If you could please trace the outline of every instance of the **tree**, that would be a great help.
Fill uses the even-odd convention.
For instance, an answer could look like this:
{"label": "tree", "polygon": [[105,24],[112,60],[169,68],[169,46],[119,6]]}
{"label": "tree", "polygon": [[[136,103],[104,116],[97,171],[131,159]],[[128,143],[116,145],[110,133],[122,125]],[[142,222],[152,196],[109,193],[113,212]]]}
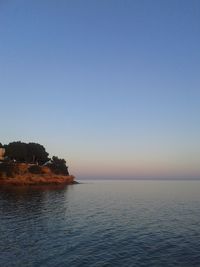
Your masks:
{"label": "tree", "polygon": [[37,161],[39,164],[43,164],[49,160],[48,155],[50,154],[48,154],[43,146],[37,143],[29,143],[27,144],[28,156],[27,158],[28,162],[36,163]]}
{"label": "tree", "polygon": [[65,159],[61,159],[55,156],[53,156],[52,159],[51,164],[49,164],[50,169],[55,173],[57,174],[68,175],[69,175],[68,168],[66,165],[66,163]]}
{"label": "tree", "polygon": [[18,141],[16,142],[12,142],[5,146],[6,153],[5,156],[7,156],[9,159],[19,161],[17,162],[36,163],[43,164],[50,159],[48,157],[49,154],[48,154],[43,146],[39,144],[35,143],[25,143]]}
{"label": "tree", "polygon": [[[12,142],[7,145],[4,146],[5,150],[5,155],[8,159],[9,160],[15,160],[18,162],[32,163],[42,165],[50,160],[51,159],[47,156],[50,154],[47,153],[45,147],[37,143],[32,143],[34,142],[28,143],[29,144],[19,141],[15,142]],[[65,159],[61,159],[55,156],[53,156],[51,162],[48,164],[44,164],[47,165],[55,174],[68,175],[69,175],[68,168],[66,165],[66,163]],[[39,167],[38,169],[36,166],[31,169],[33,173],[34,172],[39,172]],[[0,145],[1,147],[1,142]]]}
{"label": "tree", "polygon": [[26,143],[23,143],[19,141],[15,142],[12,142],[5,146],[5,151],[6,149],[5,156],[6,156],[12,160],[15,160],[21,162],[25,162],[27,157],[27,148]]}

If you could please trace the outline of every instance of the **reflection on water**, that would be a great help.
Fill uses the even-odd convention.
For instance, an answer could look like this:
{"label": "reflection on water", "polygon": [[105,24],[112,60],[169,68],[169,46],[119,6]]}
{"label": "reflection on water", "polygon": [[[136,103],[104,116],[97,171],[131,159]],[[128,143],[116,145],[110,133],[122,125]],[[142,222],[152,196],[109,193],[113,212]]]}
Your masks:
{"label": "reflection on water", "polygon": [[93,182],[89,181],[84,184],[65,186],[56,186],[0,188],[0,266],[6,267],[19,266],[118,266],[178,266],[183,267],[200,266],[200,207],[200,182],[196,181],[187,182],[163,181],[99,181]]}
{"label": "reflection on water", "polygon": [[49,186],[36,186],[8,187],[0,188],[1,202],[0,212],[5,212],[14,211],[18,213],[25,213],[26,217],[29,213],[38,212],[36,213],[42,212],[43,209],[45,209],[45,205],[49,206],[51,200],[50,196],[55,199],[56,196],[60,197],[59,198],[59,202],[65,195],[66,197],[67,187],[65,186],[55,185]]}

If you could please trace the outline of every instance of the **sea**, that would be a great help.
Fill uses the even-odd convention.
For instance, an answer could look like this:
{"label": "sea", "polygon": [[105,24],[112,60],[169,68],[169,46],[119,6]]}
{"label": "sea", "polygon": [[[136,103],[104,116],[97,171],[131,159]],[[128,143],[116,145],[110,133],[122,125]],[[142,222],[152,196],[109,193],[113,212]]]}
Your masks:
{"label": "sea", "polygon": [[200,181],[193,181],[131,180],[108,180],[88,181],[84,180],[80,183],[63,187],[57,186],[0,188],[0,267],[97,267],[132,267],[200,267]]}

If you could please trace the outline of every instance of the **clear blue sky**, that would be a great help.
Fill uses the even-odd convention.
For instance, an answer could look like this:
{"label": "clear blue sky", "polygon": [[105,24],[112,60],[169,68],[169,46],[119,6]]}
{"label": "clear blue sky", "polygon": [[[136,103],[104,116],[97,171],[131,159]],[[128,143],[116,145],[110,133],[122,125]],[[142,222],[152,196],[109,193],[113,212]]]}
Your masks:
{"label": "clear blue sky", "polygon": [[0,96],[1,100],[0,141],[4,144],[15,140],[39,142],[45,146],[51,154],[66,158],[70,167],[70,171],[79,178],[90,177],[116,177],[120,178],[135,177],[182,177],[187,178],[200,177],[200,1],[196,0],[93,0],[89,1],[85,0],[16,0],[10,1],[0,0]]}

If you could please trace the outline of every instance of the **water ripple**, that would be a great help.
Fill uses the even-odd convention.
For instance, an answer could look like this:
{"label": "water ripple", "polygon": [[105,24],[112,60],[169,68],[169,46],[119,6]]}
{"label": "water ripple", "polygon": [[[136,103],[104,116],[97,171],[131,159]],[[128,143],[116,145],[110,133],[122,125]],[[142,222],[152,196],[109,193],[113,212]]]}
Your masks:
{"label": "water ripple", "polygon": [[168,267],[200,267],[200,208],[200,194],[200,182],[167,182],[151,181],[141,182],[135,181],[122,183],[113,181],[112,182],[84,184],[71,186],[63,188],[52,188],[32,189],[28,188],[11,190],[0,189],[0,267],[34,267],[65,266],[82,267],[86,266],[97,267],[107,266]]}

